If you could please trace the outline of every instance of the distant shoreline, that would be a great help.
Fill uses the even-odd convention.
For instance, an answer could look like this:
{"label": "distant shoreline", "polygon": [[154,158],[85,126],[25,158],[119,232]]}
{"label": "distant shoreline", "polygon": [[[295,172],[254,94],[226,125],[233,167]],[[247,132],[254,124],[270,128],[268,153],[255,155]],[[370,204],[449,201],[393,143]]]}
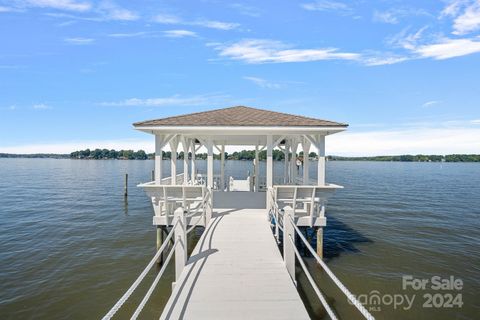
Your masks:
{"label": "distant shoreline", "polygon": [[[124,150],[118,151],[110,150],[108,154],[96,153],[99,149],[90,152],[87,148],[88,152],[82,151],[76,151],[69,154],[38,153],[34,154],[22,154],[0,153],[0,158],[27,158],[58,159],[93,160],[150,160],[154,158],[154,154],[148,154],[141,150],[135,152],[131,150],[126,151]],[[366,161],[389,162],[480,162],[480,154],[460,154],[438,155],[396,155],[357,157],[327,156],[327,161]],[[254,159],[254,151],[245,151],[236,152],[226,155],[226,160],[245,160],[250,161]],[[274,155],[274,160],[283,161],[283,152],[280,151]],[[206,159],[206,154],[196,154],[197,160],[202,160]],[[163,157],[164,160],[169,160],[171,155],[170,152],[164,152]],[[315,160],[317,156],[315,153],[310,153],[309,158]],[[261,153],[259,157],[261,161],[265,159],[265,155]],[[183,152],[179,154],[178,159],[183,159]],[[214,155],[214,159],[219,159],[219,155]],[[298,158],[303,158],[302,152]]]}

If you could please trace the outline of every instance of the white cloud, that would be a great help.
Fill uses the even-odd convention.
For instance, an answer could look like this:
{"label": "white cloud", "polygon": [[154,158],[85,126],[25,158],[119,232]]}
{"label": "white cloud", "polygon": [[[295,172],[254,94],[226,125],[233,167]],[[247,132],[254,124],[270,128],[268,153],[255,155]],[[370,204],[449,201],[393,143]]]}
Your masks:
{"label": "white cloud", "polygon": [[255,17],[259,17],[261,14],[260,10],[258,8],[240,3],[234,3],[229,6],[234,9],[239,13],[246,16]]}
{"label": "white cloud", "polygon": [[107,20],[132,21],[139,20],[139,16],[136,12],[120,7],[112,1],[105,0],[107,1],[102,1],[99,5],[97,9],[104,17]]}
{"label": "white cloud", "polygon": [[164,33],[166,37],[176,38],[189,37],[196,37],[197,35],[195,32],[187,30],[166,30],[168,31],[164,31]]}
{"label": "white cloud", "polygon": [[453,33],[457,35],[461,35],[475,31],[480,29],[480,0],[477,0],[466,8],[463,14],[455,18],[453,27],[454,31]]}
{"label": "white cloud", "polygon": [[476,125],[480,125],[480,119],[475,119],[470,121],[471,123]]}
{"label": "white cloud", "polygon": [[174,15],[168,14],[159,14],[153,18],[153,21],[158,23],[165,24],[174,24],[183,25],[198,26],[212,29],[223,30],[230,30],[238,28],[241,25],[237,23],[226,22],[211,20],[200,19],[189,21],[185,20],[180,17]]}
{"label": "white cloud", "polygon": [[281,85],[276,83],[274,83],[258,77],[246,76],[242,78],[246,80],[247,80],[262,88],[273,89],[277,89],[281,88]]}
{"label": "white cloud", "polygon": [[243,61],[250,63],[274,63],[297,62],[315,61],[324,60],[358,60],[361,56],[356,53],[340,52],[335,48],[303,49],[292,49],[287,45],[279,41],[258,39],[248,39],[226,46],[217,46],[216,48],[219,52],[220,56]]}
{"label": "white cloud", "polygon": [[50,106],[42,103],[40,104],[36,104],[32,106],[33,109],[38,110],[47,110],[54,109]]}
{"label": "white cloud", "polygon": [[134,32],[130,33],[116,33],[108,34],[109,37],[118,38],[125,38],[140,37],[144,36],[148,34],[148,32]]}
{"label": "white cloud", "polygon": [[457,127],[447,128],[419,128],[407,129],[360,132],[349,131],[327,137],[326,144],[326,150],[329,155],[357,156],[391,155],[408,154],[441,154],[464,153],[477,153],[480,148],[480,128]]}
{"label": "white cloud", "polygon": [[394,12],[390,11],[386,11],[382,12],[375,10],[374,12],[373,19],[374,21],[386,23],[391,24],[396,24],[400,21],[399,20],[397,16]]}
{"label": "white cloud", "polygon": [[7,12],[12,12],[16,10],[13,8],[2,6],[0,6],[0,13]]}
{"label": "white cloud", "polygon": [[403,7],[399,8],[392,8],[385,11],[381,11],[375,10],[373,16],[373,20],[377,22],[381,22],[391,24],[396,24],[400,22],[400,19],[409,16],[421,16],[419,15],[429,16],[430,14],[424,10],[410,7]]}
{"label": "white cloud", "polygon": [[208,28],[220,30],[230,30],[238,28],[241,25],[237,23],[224,22],[211,20],[199,20],[188,23],[188,24]]}
{"label": "white cloud", "polygon": [[346,4],[342,2],[337,1],[325,0],[317,0],[317,1],[306,3],[301,4],[301,7],[306,10],[313,11],[351,11],[351,8]]}
{"label": "white cloud", "polygon": [[70,0],[27,0],[25,1],[21,1],[21,4],[32,7],[50,8],[55,9],[70,11],[83,12],[90,10],[92,7],[91,3],[89,2]]}
{"label": "white cloud", "polygon": [[181,24],[182,22],[181,18],[178,17],[174,15],[166,14],[157,14],[153,19],[153,21],[158,23],[165,24]]}
{"label": "white cloud", "polygon": [[413,48],[413,51],[419,55],[424,58],[432,58],[437,60],[450,59],[448,58],[458,57],[475,53],[480,52],[480,41],[471,39],[454,39],[444,38],[435,43],[422,45]]}
{"label": "white cloud", "polygon": [[432,101],[428,101],[423,104],[422,103],[422,107],[426,108],[431,107],[440,103],[441,103],[441,101],[435,100],[430,100]]}
{"label": "white cloud", "polygon": [[226,96],[220,95],[199,95],[188,97],[177,95],[169,97],[147,98],[131,98],[119,101],[105,102],[98,103],[101,105],[106,106],[145,106],[152,107],[175,106],[189,106],[220,105],[226,101]]}
{"label": "white cloud", "polygon": [[92,44],[95,40],[91,38],[73,37],[75,38],[65,38],[64,41],[70,44],[77,45],[85,45]]}

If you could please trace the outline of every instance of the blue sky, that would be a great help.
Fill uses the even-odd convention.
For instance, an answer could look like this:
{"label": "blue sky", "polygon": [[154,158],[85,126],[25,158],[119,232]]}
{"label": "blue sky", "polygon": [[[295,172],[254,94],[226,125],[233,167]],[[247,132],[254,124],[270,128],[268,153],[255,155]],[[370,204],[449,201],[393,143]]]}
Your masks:
{"label": "blue sky", "polygon": [[480,0],[425,1],[238,1],[176,1],[0,0],[0,152],[67,152],[86,147],[128,148],[153,150],[153,137],[132,129],[131,122],[235,105],[245,105],[350,123],[349,131],[327,138],[327,154],[359,155],[417,153],[480,153]]}

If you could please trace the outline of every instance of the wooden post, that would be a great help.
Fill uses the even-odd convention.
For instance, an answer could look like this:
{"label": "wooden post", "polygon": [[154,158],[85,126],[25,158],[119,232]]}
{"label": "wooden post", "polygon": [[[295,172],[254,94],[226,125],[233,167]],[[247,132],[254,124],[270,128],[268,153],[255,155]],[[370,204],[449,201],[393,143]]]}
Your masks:
{"label": "wooden post", "polygon": [[124,189],[124,197],[127,197],[128,195],[128,173],[125,174]]}
{"label": "wooden post", "polygon": [[322,227],[318,227],[317,230],[317,240],[316,244],[317,248],[316,247],[317,254],[322,260],[323,258],[323,229]]}
{"label": "wooden post", "polygon": [[151,173],[151,181],[155,181],[155,170],[152,170]]}
{"label": "wooden post", "polygon": [[176,247],[175,248],[175,279],[177,282],[186,264],[187,260],[187,244],[186,225],[186,221],[184,212],[184,208],[177,208],[174,213],[174,220],[173,224],[175,225],[178,220],[180,222],[175,226],[174,233]]}
{"label": "wooden post", "polygon": [[[294,283],[296,283],[295,278],[295,252],[293,247],[295,242],[295,230],[293,225],[291,221],[294,217],[294,210],[289,206],[284,207],[284,217],[285,215],[284,224],[283,246],[284,256],[284,262],[288,272]],[[290,237],[292,240],[291,242]]]}
{"label": "wooden post", "polygon": [[[163,228],[162,226],[157,226],[156,231],[156,237],[157,235],[156,244],[156,250],[158,251],[162,245],[164,236],[163,238],[164,233]],[[164,264],[163,263],[163,253],[158,257],[157,262],[160,265]]]}

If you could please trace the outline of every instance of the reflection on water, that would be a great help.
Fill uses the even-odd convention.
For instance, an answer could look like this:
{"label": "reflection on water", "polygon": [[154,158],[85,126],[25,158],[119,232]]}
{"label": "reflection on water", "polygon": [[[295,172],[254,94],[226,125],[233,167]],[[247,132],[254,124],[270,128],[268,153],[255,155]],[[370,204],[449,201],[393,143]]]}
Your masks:
{"label": "reflection on water", "polygon": [[[90,161],[35,159],[0,159],[0,315],[2,319],[88,319],[101,317],[125,291],[151,258],[155,249],[155,228],[151,225],[152,207],[146,195],[135,184],[150,180],[153,161]],[[328,162],[327,167],[328,181],[346,186],[329,201],[327,211],[328,225],[324,233],[324,253],[328,265],[353,293],[366,294],[374,290],[384,294],[401,293],[418,296],[410,310],[385,306],[373,314],[378,319],[475,319],[480,312],[478,297],[480,290],[480,164],[340,162]],[[429,278],[435,275],[460,277],[465,283],[462,291],[464,306],[460,309],[423,308],[423,292],[402,289],[401,275]],[[313,260],[307,257],[307,262],[322,290],[339,315],[346,319],[358,319],[358,314]],[[170,265],[142,315],[146,319],[157,318],[170,293],[174,269]],[[297,269],[300,291],[313,318],[321,319],[325,313],[304,275]],[[154,277],[153,271],[149,277],[121,310],[120,317],[131,315]],[[227,173],[238,179],[253,169],[250,161],[227,161]],[[130,174],[128,204],[123,197],[124,173]],[[200,236],[201,229],[189,241],[190,250]],[[275,172],[283,173],[283,164],[275,163]],[[198,160],[198,169],[205,171],[205,163]],[[171,171],[167,161],[163,166],[166,175]],[[311,165],[311,176],[315,176],[316,165]],[[183,170],[181,160],[177,170]],[[262,162],[260,172],[266,172]],[[315,242],[314,233],[309,236]]]}

